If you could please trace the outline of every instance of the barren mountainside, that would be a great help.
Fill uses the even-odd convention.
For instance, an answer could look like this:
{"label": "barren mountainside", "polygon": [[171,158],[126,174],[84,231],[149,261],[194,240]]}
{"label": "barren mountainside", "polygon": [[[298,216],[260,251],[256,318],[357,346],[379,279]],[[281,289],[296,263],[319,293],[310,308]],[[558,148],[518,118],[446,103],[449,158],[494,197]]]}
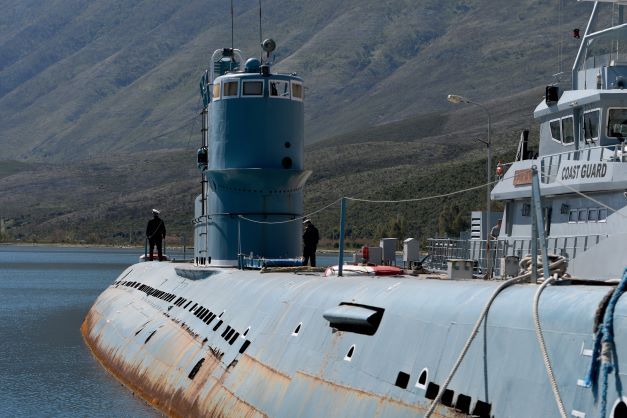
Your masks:
{"label": "barren mountainside", "polygon": [[[3,147],[3,158],[67,160],[102,157],[107,154],[184,147],[191,132],[197,132],[198,80],[214,49],[231,45],[230,2],[222,0],[192,0],[184,2],[136,0],[19,0],[1,0],[0,29],[0,142]],[[321,1],[263,0],[262,5],[263,37],[273,37],[278,43],[275,69],[298,73],[306,79],[306,139],[310,143],[367,126],[373,126],[447,108],[446,94],[452,92],[483,100],[507,96],[552,81],[550,76],[559,71],[557,51],[562,46],[564,66],[567,70],[578,42],[569,37],[572,27],[584,27],[588,4],[539,0],[526,0],[505,3],[493,0],[373,0]],[[234,0],[234,44],[248,56],[259,55],[259,1]]]}

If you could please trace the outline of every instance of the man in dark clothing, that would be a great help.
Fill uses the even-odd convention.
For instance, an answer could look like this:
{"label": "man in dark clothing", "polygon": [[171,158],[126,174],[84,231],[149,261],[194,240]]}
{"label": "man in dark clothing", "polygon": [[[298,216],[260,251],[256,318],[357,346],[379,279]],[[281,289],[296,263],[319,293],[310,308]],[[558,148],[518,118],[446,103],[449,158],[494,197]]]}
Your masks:
{"label": "man in dark clothing", "polygon": [[316,250],[319,239],[319,233],[316,227],[312,223],[309,219],[305,219],[304,223],[305,227],[303,235],[303,265],[307,265],[309,262],[312,267],[316,267]]}
{"label": "man in dark clothing", "polygon": [[146,236],[149,242],[150,248],[150,261],[154,260],[153,254],[155,245],[156,245],[158,254],[158,260],[161,261],[163,260],[162,248],[162,240],[165,239],[166,234],[166,230],[165,225],[163,221],[159,216],[160,212],[156,209],[152,209],[153,217],[148,223],[146,231]]}

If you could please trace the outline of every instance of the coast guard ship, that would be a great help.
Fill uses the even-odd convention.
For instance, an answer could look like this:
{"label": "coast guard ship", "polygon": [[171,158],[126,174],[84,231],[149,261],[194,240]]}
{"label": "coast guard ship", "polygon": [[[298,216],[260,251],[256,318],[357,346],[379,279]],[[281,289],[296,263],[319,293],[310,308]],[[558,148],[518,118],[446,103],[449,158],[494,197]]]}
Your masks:
{"label": "coast guard ship", "polygon": [[[594,22],[602,7],[596,2],[573,69],[573,88],[569,92],[552,85],[534,113],[541,125],[539,156],[531,159],[525,151],[506,171],[492,193],[493,199],[504,200],[506,207],[495,258],[532,256],[531,267],[508,273],[505,268],[492,280],[473,278],[454,280],[458,266],[453,261],[450,275],[397,271],[392,274],[344,274],[341,262],[324,273],[298,267],[303,211],[302,194],[309,172],[303,168],[303,80],[295,75],[273,73],[268,57],[275,43],[264,41],[265,58],[243,60],[238,49],[217,49],[200,84],[204,103],[203,143],[197,155],[203,181],[195,209],[195,255],[193,263],[145,262],[130,266],[99,296],[81,326],[84,339],[102,365],[138,395],[169,416],[254,417],[623,417],[627,416],[627,398],[622,385],[627,367],[627,302],[621,295],[625,286],[627,158],[624,139],[627,134],[627,62],[619,50],[627,34],[620,1],[615,1],[621,20],[609,28],[597,29]],[[536,265],[536,253],[542,255],[542,266]]]}

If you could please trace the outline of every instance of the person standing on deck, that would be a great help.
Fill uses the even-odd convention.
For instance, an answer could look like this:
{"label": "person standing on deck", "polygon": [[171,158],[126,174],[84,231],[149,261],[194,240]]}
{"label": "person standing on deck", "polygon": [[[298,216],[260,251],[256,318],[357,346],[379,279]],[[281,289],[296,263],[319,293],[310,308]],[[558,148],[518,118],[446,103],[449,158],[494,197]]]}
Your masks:
{"label": "person standing on deck", "polygon": [[157,248],[158,258],[159,262],[163,260],[162,247],[162,240],[164,240],[166,235],[166,229],[163,220],[159,217],[160,211],[154,209],[152,210],[153,218],[147,224],[146,232],[146,236],[149,242],[150,248],[150,253],[149,260],[152,261],[154,260],[153,254],[155,245]]}
{"label": "person standing on deck", "polygon": [[312,267],[316,267],[316,250],[319,239],[319,233],[317,229],[309,219],[305,219],[303,223],[305,227],[303,235],[303,265],[307,265],[309,262]]}

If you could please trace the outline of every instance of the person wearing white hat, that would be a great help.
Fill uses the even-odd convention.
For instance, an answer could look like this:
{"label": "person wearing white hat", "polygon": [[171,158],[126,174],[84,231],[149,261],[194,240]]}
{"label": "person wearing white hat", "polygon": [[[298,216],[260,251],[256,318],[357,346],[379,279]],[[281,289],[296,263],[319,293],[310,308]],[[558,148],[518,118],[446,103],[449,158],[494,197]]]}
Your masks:
{"label": "person wearing white hat", "polygon": [[150,248],[150,254],[149,258],[152,262],[154,259],[153,253],[155,245],[157,248],[158,258],[159,262],[163,260],[162,247],[162,240],[164,240],[166,235],[166,229],[163,220],[159,218],[160,211],[156,209],[152,209],[153,218],[148,223],[146,230],[146,236],[149,242]]}
{"label": "person wearing white hat", "polygon": [[316,252],[317,246],[319,239],[319,233],[317,228],[313,224],[310,219],[306,218],[303,222],[305,229],[302,237],[303,239],[303,265],[307,265],[309,262],[312,267],[316,267]]}

